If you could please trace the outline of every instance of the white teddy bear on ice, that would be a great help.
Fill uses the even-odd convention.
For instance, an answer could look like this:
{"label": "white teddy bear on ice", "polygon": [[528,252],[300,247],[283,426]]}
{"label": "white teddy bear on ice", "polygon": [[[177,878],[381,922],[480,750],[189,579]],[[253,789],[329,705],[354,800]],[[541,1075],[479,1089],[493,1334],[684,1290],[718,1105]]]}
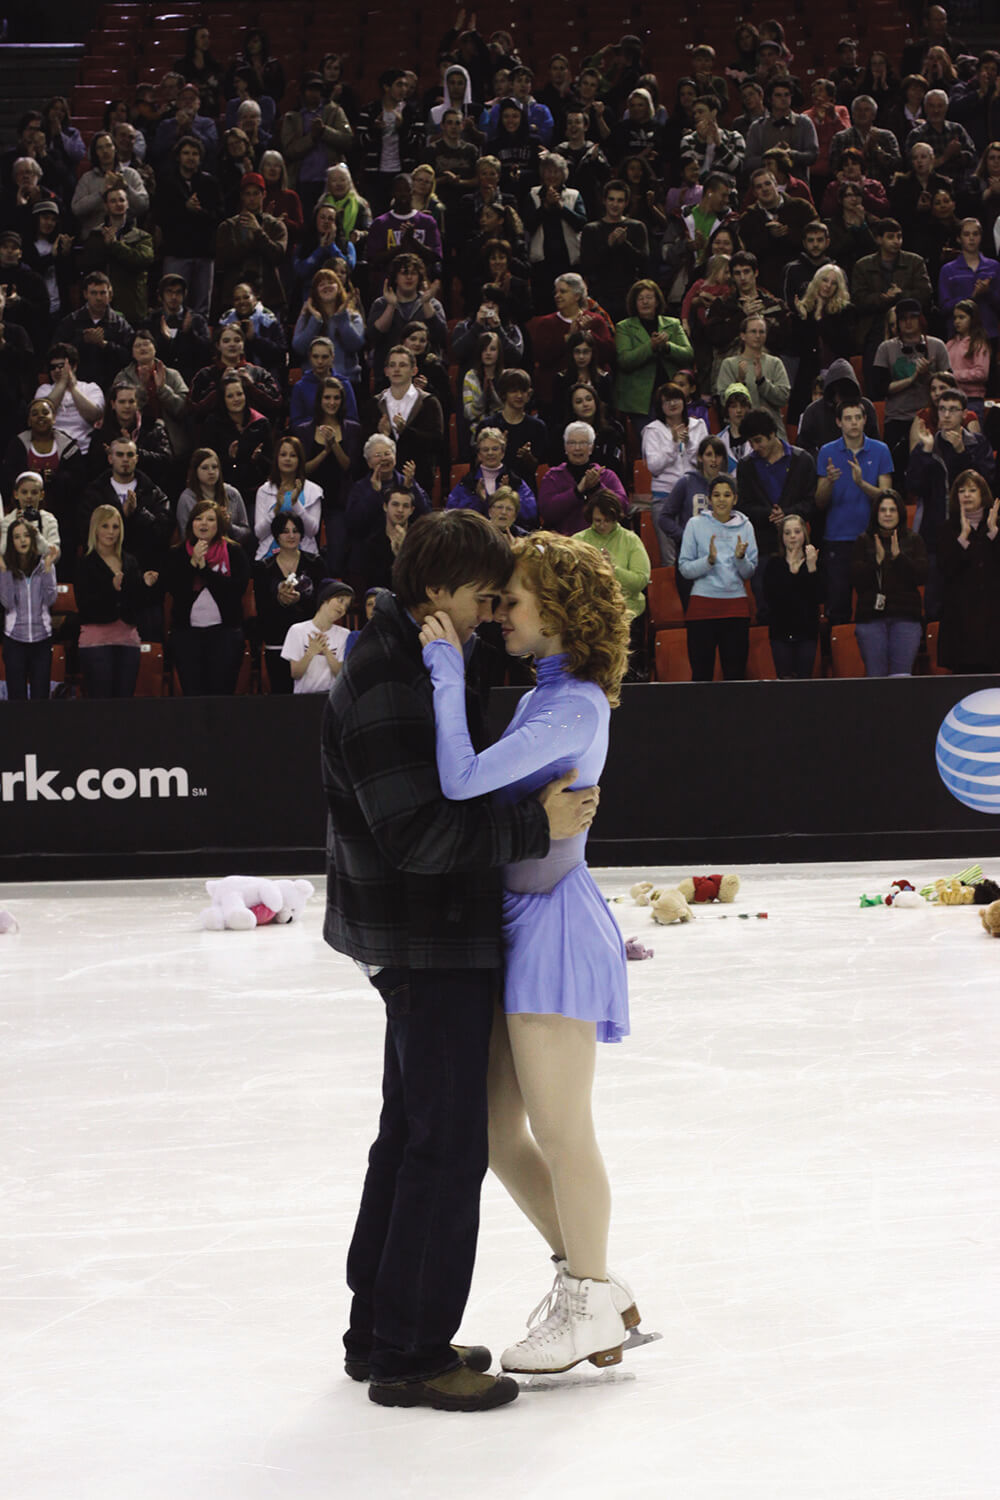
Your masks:
{"label": "white teddy bear on ice", "polygon": [[272,879],[240,876],[230,876],[223,879],[206,881],[206,888],[211,904],[199,914],[200,927],[209,930],[247,930],[274,922],[284,925],[299,916],[316,888],[307,880]]}

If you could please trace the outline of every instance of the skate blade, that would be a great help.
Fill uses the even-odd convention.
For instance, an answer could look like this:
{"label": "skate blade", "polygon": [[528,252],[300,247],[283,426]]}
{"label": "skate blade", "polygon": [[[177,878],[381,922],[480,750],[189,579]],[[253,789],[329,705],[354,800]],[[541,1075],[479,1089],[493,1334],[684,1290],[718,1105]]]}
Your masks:
{"label": "skate blade", "polygon": [[626,1371],[615,1365],[598,1374],[582,1373],[573,1369],[557,1374],[534,1374],[518,1383],[522,1394],[569,1388],[580,1388],[635,1381],[637,1377],[634,1372]]}
{"label": "skate blade", "polygon": [[623,1352],[662,1339],[662,1333],[656,1332],[640,1332],[638,1328],[632,1328],[622,1346]]}

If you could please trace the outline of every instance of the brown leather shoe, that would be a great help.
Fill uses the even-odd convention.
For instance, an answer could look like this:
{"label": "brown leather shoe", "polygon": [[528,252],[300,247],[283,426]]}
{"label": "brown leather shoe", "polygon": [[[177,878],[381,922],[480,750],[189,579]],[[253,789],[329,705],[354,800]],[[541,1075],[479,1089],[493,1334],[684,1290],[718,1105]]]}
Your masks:
{"label": "brown leather shoe", "polygon": [[494,1377],[471,1369],[464,1364],[424,1381],[400,1382],[369,1382],[369,1399],[380,1405],[406,1407],[425,1406],[444,1411],[483,1411],[504,1405],[516,1399],[519,1393],[518,1382],[506,1377]]}
{"label": "brown leather shoe", "polygon": [[[452,1345],[454,1352],[470,1369],[480,1372],[488,1371],[492,1362],[491,1351],[484,1346],[464,1346]],[[347,1357],[345,1361],[345,1373],[354,1380],[364,1382],[370,1380],[370,1362],[366,1359]]]}

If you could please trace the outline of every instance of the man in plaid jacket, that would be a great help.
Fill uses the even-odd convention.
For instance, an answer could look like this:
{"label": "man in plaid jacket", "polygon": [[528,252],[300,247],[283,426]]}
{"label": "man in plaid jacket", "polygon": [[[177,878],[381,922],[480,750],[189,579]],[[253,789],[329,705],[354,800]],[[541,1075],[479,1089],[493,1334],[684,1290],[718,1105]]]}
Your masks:
{"label": "man in plaid jacket", "polygon": [[[448,612],[463,642],[472,643],[476,626],[492,617],[494,595],[505,585],[514,566],[507,540],[473,510],[430,513],[413,524],[394,567],[395,596],[382,597],[332,689],[323,724],[323,769],[329,813],[326,941],[361,964],[386,1005],[382,1112],[347,1261],[353,1299],[345,1341],[347,1374],[370,1382],[369,1398],[383,1405],[427,1405],[446,1410],[482,1410],[515,1399],[517,1383],[488,1376],[489,1352],[480,1348],[458,1350],[451,1344],[468,1298],[477,1241],[481,1182],[488,1162],[486,1080],[490,1032],[500,986],[501,866],[546,855],[551,839],[572,837],[592,822],[598,791],[564,792],[573,772],[522,803],[499,808],[486,798],[453,803],[443,798],[437,773],[432,683],[420,654],[419,625],[435,609]],[[478,749],[483,745],[481,704],[467,692],[468,727]]]}

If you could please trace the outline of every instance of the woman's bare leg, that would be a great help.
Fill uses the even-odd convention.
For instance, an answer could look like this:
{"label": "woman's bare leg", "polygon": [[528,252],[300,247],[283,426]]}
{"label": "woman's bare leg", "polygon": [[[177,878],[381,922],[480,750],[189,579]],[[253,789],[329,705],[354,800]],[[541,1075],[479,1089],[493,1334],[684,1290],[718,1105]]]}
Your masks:
{"label": "woman's bare leg", "polygon": [[594,1130],[591,1101],[596,1055],[596,1024],[556,1015],[513,1014],[506,1016],[512,1062],[520,1094],[537,1147],[550,1174],[561,1239],[571,1277],[604,1280],[607,1275],[606,1257],[611,1204],[609,1182]]}
{"label": "woman's bare leg", "polygon": [[506,1016],[499,1009],[495,1015],[491,1036],[488,1082],[490,1166],[513,1200],[560,1258],[565,1254],[549,1169],[528,1128],[527,1116],[512,1059]]}

